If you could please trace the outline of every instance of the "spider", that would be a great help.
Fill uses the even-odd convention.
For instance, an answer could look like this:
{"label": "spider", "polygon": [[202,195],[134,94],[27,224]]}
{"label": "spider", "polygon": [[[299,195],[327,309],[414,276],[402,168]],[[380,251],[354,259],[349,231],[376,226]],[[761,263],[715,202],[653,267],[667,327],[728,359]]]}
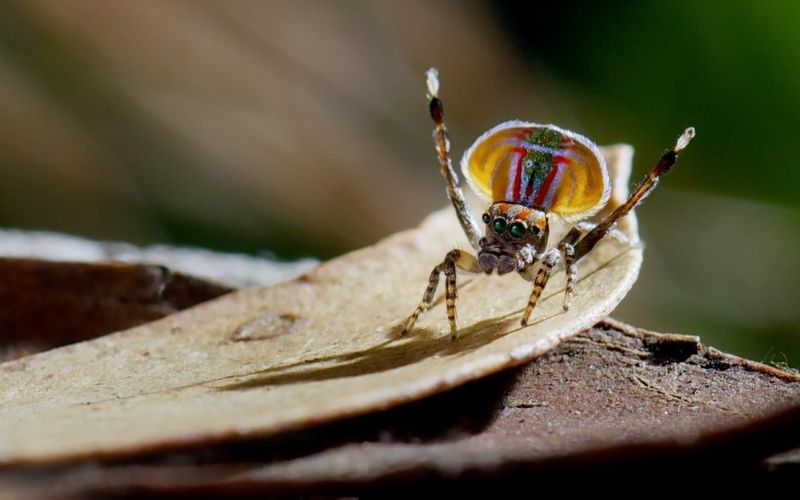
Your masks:
{"label": "spider", "polygon": [[[492,204],[481,216],[486,229],[483,237],[465,200],[450,158],[449,142],[443,118],[443,105],[439,97],[438,70],[432,68],[427,71],[427,84],[430,114],[435,126],[433,133],[441,171],[447,185],[448,196],[469,242],[478,255],[458,249],[451,250],[432,271],[421,302],[406,322],[402,334],[408,333],[422,313],[430,309],[442,272],[446,280],[446,307],[452,340],[458,337],[456,318],[456,268],[466,272],[503,275],[515,271],[525,280],[533,282],[533,289],[521,319],[522,326],[526,326],[556,264],[563,258],[567,278],[563,307],[565,311],[569,309],[577,279],[577,262],[591,251],[604,236],[615,231],[616,222],[642,201],[656,186],[661,176],[669,171],[695,134],[694,128],[688,128],[681,134],[673,148],[665,151],[655,166],[625,202],[595,226],[584,221],[604,207],[610,196],[610,182],[605,162],[596,145],[586,137],[556,126],[519,121],[504,122],[484,133],[465,153],[461,162],[462,171],[473,190]],[[555,247],[548,247],[549,223],[552,214],[567,222],[582,222],[571,229]]]}

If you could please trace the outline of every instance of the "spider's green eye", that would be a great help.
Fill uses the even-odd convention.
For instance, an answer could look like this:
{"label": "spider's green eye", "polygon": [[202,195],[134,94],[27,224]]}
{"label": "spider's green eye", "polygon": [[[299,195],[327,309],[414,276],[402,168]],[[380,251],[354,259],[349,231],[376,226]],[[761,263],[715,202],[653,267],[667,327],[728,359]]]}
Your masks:
{"label": "spider's green eye", "polygon": [[493,228],[496,233],[499,234],[503,233],[506,230],[507,226],[507,221],[503,218],[499,217],[494,219],[493,224]]}
{"label": "spider's green eye", "polygon": [[522,238],[527,233],[525,226],[522,222],[513,222],[509,228],[509,232],[513,238],[518,239]]}
{"label": "spider's green eye", "polygon": [[482,216],[482,219],[485,224],[487,224],[489,223],[491,219],[489,214],[488,213],[484,213]]}
{"label": "spider's green eye", "polygon": [[532,225],[529,229],[530,233],[534,235],[538,235],[541,230],[540,229],[540,228],[534,225]]}

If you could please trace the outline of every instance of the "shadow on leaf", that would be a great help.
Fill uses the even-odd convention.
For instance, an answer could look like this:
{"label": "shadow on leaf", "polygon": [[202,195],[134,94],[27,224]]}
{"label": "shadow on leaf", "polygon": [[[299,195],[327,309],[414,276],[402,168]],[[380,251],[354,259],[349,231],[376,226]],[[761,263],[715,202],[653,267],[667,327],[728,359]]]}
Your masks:
{"label": "shadow on leaf", "polygon": [[[512,327],[519,319],[518,311],[499,318],[494,318],[480,321],[461,329],[459,338],[454,341],[447,335],[441,335],[430,329],[418,328],[407,342],[400,335],[403,324],[397,324],[389,335],[390,339],[368,349],[342,354],[321,357],[276,367],[249,374],[247,380],[215,387],[215,389],[225,391],[250,389],[273,385],[282,385],[358,376],[386,371],[417,362],[429,357],[460,356],[483,346],[501,337],[521,330],[522,326]],[[541,317],[538,322],[545,321],[551,317]]]}

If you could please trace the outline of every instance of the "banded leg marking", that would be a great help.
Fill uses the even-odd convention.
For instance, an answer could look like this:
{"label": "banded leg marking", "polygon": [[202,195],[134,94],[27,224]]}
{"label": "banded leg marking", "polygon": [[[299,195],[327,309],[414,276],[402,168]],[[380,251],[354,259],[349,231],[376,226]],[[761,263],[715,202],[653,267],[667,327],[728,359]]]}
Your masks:
{"label": "banded leg marking", "polygon": [[562,305],[563,311],[569,311],[574,294],[574,290],[577,279],[577,267],[575,257],[575,253],[573,245],[565,242],[559,244],[559,250],[563,256],[565,264],[566,280],[566,284],[564,300]]}
{"label": "banded leg marking", "polygon": [[456,267],[467,272],[476,273],[480,271],[477,259],[473,254],[460,250],[451,250],[445,257],[443,262],[434,267],[430,275],[428,285],[423,296],[422,300],[414,312],[408,319],[402,332],[403,336],[410,331],[420,316],[429,309],[433,301],[441,273],[445,273],[445,292],[447,313],[452,339],[457,338],[456,308],[455,304],[457,297],[456,274]]}
{"label": "banded leg marking", "polygon": [[428,284],[423,296],[422,300],[413,313],[408,319],[404,328],[401,333],[403,335],[407,334],[413,327],[418,318],[429,308],[433,300],[439,282],[440,274],[443,269],[443,264],[438,264],[432,271],[429,277]]}
{"label": "banded leg marking", "polygon": [[458,177],[453,167],[450,155],[450,144],[447,134],[447,129],[443,118],[444,114],[442,101],[438,97],[439,86],[438,71],[434,68],[427,70],[427,82],[430,114],[435,126],[433,134],[441,173],[447,184],[448,196],[456,212],[457,217],[468,240],[474,249],[478,250],[481,233],[477,222],[470,211],[460,187]]}
{"label": "banded leg marking", "polygon": [[545,254],[542,260],[534,281],[534,287],[522,317],[521,326],[527,326],[529,318],[548,281],[553,268],[559,262],[560,258],[559,250],[555,248],[550,248]]}
{"label": "banded leg marking", "polygon": [[577,282],[577,260],[575,256],[574,244],[585,234],[594,227],[587,223],[581,223],[571,229],[568,233],[559,243],[557,247],[565,262],[566,282],[565,294],[562,306],[565,312],[569,310],[574,294],[575,286]]}
{"label": "banded leg marking", "polygon": [[447,315],[451,333],[451,338],[454,339],[457,337],[457,332],[456,311],[455,302],[457,298],[456,277],[455,263],[454,263],[453,259],[446,259],[444,270],[446,282],[446,287],[445,291],[446,299],[446,305]]}

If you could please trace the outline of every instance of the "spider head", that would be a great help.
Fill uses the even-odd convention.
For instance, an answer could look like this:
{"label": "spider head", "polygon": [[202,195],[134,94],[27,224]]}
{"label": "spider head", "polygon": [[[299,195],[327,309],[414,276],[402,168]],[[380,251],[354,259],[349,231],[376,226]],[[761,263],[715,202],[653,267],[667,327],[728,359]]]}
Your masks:
{"label": "spider head", "polygon": [[480,249],[478,253],[479,266],[485,273],[490,274],[496,270],[500,275],[519,270],[533,262],[535,256],[543,251],[546,247],[549,230],[547,214],[543,211],[530,208],[523,205],[501,202],[496,202],[481,217],[486,226],[485,237],[480,240]]}

